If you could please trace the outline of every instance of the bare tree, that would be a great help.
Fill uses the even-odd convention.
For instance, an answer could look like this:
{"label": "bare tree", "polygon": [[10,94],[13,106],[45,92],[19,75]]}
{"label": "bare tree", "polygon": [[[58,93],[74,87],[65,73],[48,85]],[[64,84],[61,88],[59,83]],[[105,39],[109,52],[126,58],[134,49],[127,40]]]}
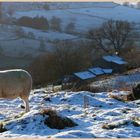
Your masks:
{"label": "bare tree", "polygon": [[55,31],[61,31],[61,22],[62,22],[60,18],[58,17],[53,16],[50,21],[50,28]]}
{"label": "bare tree", "polygon": [[46,44],[45,43],[44,39],[42,37],[40,40],[40,44],[39,51],[45,51]]}
{"label": "bare tree", "polygon": [[130,41],[130,40],[132,41],[131,37],[132,33],[132,26],[129,22],[125,21],[119,21],[121,20],[113,21],[115,20],[110,20],[108,21],[104,23],[103,23],[101,27],[97,29],[91,29],[88,34],[90,38],[94,40],[97,45],[98,46],[102,48],[105,52],[109,53],[112,48],[115,52],[115,53],[119,54],[121,53],[121,49],[124,47],[128,40]]}
{"label": "bare tree", "polygon": [[75,23],[74,22],[70,22],[70,24],[69,22],[65,28],[65,30],[66,32],[71,34],[74,33],[75,29]]}

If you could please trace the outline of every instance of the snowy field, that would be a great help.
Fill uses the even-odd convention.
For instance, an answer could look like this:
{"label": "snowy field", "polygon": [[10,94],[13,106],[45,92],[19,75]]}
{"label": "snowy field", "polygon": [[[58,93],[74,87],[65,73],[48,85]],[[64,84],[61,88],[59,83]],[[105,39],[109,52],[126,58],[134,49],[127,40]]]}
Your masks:
{"label": "snowy field", "polygon": [[54,16],[60,18],[62,21],[62,27],[65,28],[68,23],[73,22],[75,23],[76,31],[83,32],[84,32],[91,28],[95,28],[100,26],[101,24],[107,20],[111,19],[118,20],[125,20],[130,22],[139,23],[140,23],[140,10],[116,4],[114,7],[114,3],[112,3],[112,7],[108,2],[103,8],[104,3],[101,2],[101,3],[96,4],[95,6],[83,7],[80,8],[80,6],[79,4],[79,8],[70,8],[60,9],[42,10],[21,11],[18,11],[13,14],[13,17],[18,19],[19,18],[25,16],[31,17],[35,17],[37,16],[42,17],[42,16],[48,19],[49,21]]}
{"label": "snowy field", "polygon": [[[45,44],[43,52],[46,48],[46,50],[52,50],[53,46],[53,43],[50,42],[54,42],[57,40],[72,40],[76,38],[76,39],[79,37],[72,35],[71,35],[64,33],[49,31],[43,31],[30,28],[25,27],[13,26],[9,26],[5,25],[4,28],[1,24],[0,28],[1,32],[0,33],[0,44],[1,44],[0,48],[3,50],[0,52],[8,56],[14,56],[18,57],[19,56],[21,57],[28,54],[29,55],[34,56],[38,56],[41,52],[42,54],[40,47],[40,41],[43,40]],[[18,28],[22,30],[24,35],[20,37],[17,36],[16,32],[17,28]],[[31,37],[27,35],[31,33],[32,33],[33,37],[34,38],[29,38]]]}
{"label": "snowy field", "polygon": [[77,2],[79,3],[71,2],[54,2],[56,3],[50,2],[39,2],[41,3],[35,2],[30,2],[26,3],[20,2],[21,3],[17,2],[11,2],[13,3],[5,2],[7,3],[3,3],[4,7],[3,10],[8,11],[11,7],[11,6],[18,11],[29,11],[33,9],[43,9],[43,8],[45,4],[49,5],[49,10],[62,9],[75,9],[79,8],[92,7],[102,7],[106,8],[104,7],[109,8],[115,7],[119,4],[112,2],[101,2],[103,3],[96,2],[92,3],[94,2]]}
{"label": "snowy field", "polygon": [[128,88],[128,89],[135,85],[139,83],[140,79],[140,72],[139,70],[133,74],[123,75],[118,75],[114,76],[111,78],[103,79],[105,80],[96,81],[92,83],[91,82],[91,87],[96,87],[101,88],[105,90],[106,89],[115,89]]}
{"label": "snowy field", "polygon": [[[10,66],[8,67],[16,66],[20,67],[21,66],[25,67],[26,65],[28,66],[29,64],[33,59],[41,54],[44,54],[47,50],[52,51],[54,47],[55,43],[55,41],[62,40],[72,40],[76,38],[77,39],[78,37],[73,35],[69,35],[69,34],[51,31],[43,31],[25,27],[21,27],[13,25],[0,25],[0,48],[0,56],[1,60],[0,61],[1,67],[5,67]],[[23,36],[17,36],[16,31],[17,29],[21,29],[23,33]],[[43,50],[41,47],[41,40],[45,41],[44,42]],[[30,37],[29,33],[31,33],[33,37]]]}
{"label": "snowy field", "polygon": [[[140,137],[140,111],[139,113],[140,107],[140,100],[130,101],[121,101],[111,98],[109,94],[116,95],[124,95],[128,93],[127,91],[118,91],[106,92],[94,93],[86,91],[72,92],[65,91],[55,92],[49,92],[44,88],[40,89],[36,89],[32,90],[29,100],[31,111],[28,113],[23,114],[24,110],[20,106],[24,103],[19,99],[10,100],[2,99],[0,101],[0,119],[7,131],[0,133],[0,138],[7,137],[28,137],[33,138],[31,137],[43,138],[41,137],[48,138],[136,138]],[[44,122],[47,117],[40,114],[42,109],[49,109],[47,108],[57,111],[58,114],[64,117],[68,117],[78,125],[70,128],[60,129],[53,129],[47,126]],[[85,96],[88,100],[88,104],[86,108],[84,107],[85,103],[84,100]]]}

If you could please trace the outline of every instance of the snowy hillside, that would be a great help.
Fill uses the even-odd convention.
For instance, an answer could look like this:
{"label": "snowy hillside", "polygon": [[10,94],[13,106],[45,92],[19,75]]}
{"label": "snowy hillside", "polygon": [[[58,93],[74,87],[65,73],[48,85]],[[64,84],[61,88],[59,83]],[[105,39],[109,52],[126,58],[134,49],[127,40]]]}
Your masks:
{"label": "snowy hillside", "polygon": [[[17,118],[13,116],[17,116],[23,111],[20,107],[21,101],[17,99],[11,101],[9,100],[1,100],[0,103],[1,113],[0,117],[2,122],[8,122],[5,120],[10,120],[12,121],[5,126],[8,131],[1,133],[0,137],[38,137],[61,138],[96,138],[94,137],[101,138],[125,138],[140,137],[139,130],[140,132],[140,127],[133,124],[134,118],[138,118],[138,121],[140,116],[139,109],[139,105],[140,101],[139,100],[132,102],[123,102],[112,99],[108,97],[108,93],[104,92],[105,93],[92,93],[83,91],[79,92],[61,92],[55,93],[45,94],[38,90],[38,93],[34,94],[32,93],[30,97],[30,103],[31,111],[16,119]],[[79,125],[71,128],[66,128],[62,130],[52,129],[47,126],[43,122],[45,118],[37,113],[44,108],[50,108],[56,110],[60,115],[68,117]],[[104,129],[103,126],[108,123],[119,127],[112,129]],[[84,108],[84,96],[88,97],[89,101],[89,105],[88,108]],[[44,100],[48,98],[46,97],[50,97],[50,101]]]}
{"label": "snowy hillside", "polygon": [[[33,56],[37,56],[42,52],[38,51],[40,47],[40,41],[43,40],[44,40],[46,45],[45,46],[46,49],[52,49],[53,44],[51,42],[58,40],[62,40],[73,39],[77,38],[77,36],[71,35],[64,33],[49,31],[46,32],[30,28],[24,27],[20,27],[20,30],[22,30],[24,35],[25,36],[18,37],[16,33],[16,28],[19,28],[16,26],[10,26],[11,29],[8,30],[8,26],[6,29],[1,29],[0,35],[1,49],[3,49],[3,52],[1,53],[8,54],[10,55],[8,56],[23,56],[27,54],[29,55],[30,54]],[[33,37],[30,37],[30,34],[31,32]],[[29,38],[28,36],[29,34]]]}
{"label": "snowy hillside", "polygon": [[[24,110],[21,107],[23,104],[22,100],[18,99],[11,100],[3,99],[0,100],[0,106],[1,110],[0,119],[1,128],[0,129],[1,133],[0,138],[7,137],[27,137],[34,138],[32,137],[43,138],[103,138],[136,138],[140,137],[140,111],[139,113],[140,107],[140,99],[132,101],[123,101],[112,98],[110,95],[119,96],[128,94],[131,91],[116,91],[95,93],[84,91],[75,92],[67,91],[53,92],[46,89],[48,88],[41,88],[39,89],[34,89],[31,93],[29,99],[30,108],[30,112],[24,114]],[[49,127],[45,122],[49,115],[43,115],[41,110],[46,110],[49,109],[56,111],[58,115],[63,117],[67,117],[78,125],[71,127],[67,127],[63,129],[54,129]],[[127,76],[122,77],[127,79]],[[136,76],[140,76],[140,72],[139,74]],[[86,102],[85,103],[85,98],[86,97]]]}
{"label": "snowy hillside", "polygon": [[140,79],[140,71],[138,70],[139,71],[134,73],[136,74],[130,74],[123,76],[125,75],[118,75],[114,76],[111,78],[103,79],[105,80],[96,81],[92,83],[91,82],[91,87],[96,87],[97,89],[97,87],[102,89],[103,87],[104,91],[106,89],[115,89],[128,88],[132,88],[132,85],[135,85],[139,83]]}
{"label": "snowy hillside", "polygon": [[[15,66],[17,61],[17,66],[21,66],[24,60],[18,62],[17,59],[24,58],[28,58],[25,63],[25,65],[29,65],[30,62],[36,57],[48,50],[52,50],[53,47],[56,46],[56,42],[59,41],[71,40],[75,40],[80,42],[81,40],[85,39],[85,34],[90,30],[88,29],[99,27],[104,22],[110,19],[125,20],[136,23],[136,30],[138,30],[140,25],[140,10],[139,10],[121,5],[111,2],[77,2],[79,3],[72,2],[66,3],[58,2],[54,3],[50,2],[43,2],[35,3],[37,2],[22,3],[14,2],[10,3],[8,2],[6,3],[2,2],[3,13],[6,21],[11,22],[24,16],[31,17],[43,17],[47,18],[48,22],[48,30],[41,30],[33,28],[26,27],[14,25],[10,25],[4,24],[0,26],[0,41],[1,45],[0,47],[1,67],[5,67],[8,63],[10,67]],[[55,30],[53,29],[51,21],[53,17],[60,19],[60,30]],[[48,7],[48,9],[45,9],[44,6]],[[11,23],[15,25],[15,22]],[[43,47],[41,48],[42,43]]]}
{"label": "snowy hillside", "polygon": [[[17,19],[23,16],[27,16],[32,17],[40,16],[46,17],[49,21],[53,16],[58,17],[62,20],[62,27],[64,27],[70,22],[74,22],[76,26],[77,31],[86,31],[92,27],[93,28],[99,27],[101,24],[107,20],[111,19],[118,20],[126,20],[130,22],[140,23],[140,10],[116,4],[115,6],[113,5],[111,7],[110,3],[106,3],[106,4],[103,8],[104,3],[96,3],[95,6],[92,6],[80,8],[80,4],[79,3],[79,8],[73,8],[59,9],[43,10],[39,10],[23,11],[18,11],[13,14],[13,17],[17,18]],[[106,5],[109,4],[108,6]],[[111,3],[113,4],[115,3]]]}
{"label": "snowy hillside", "polygon": [[[41,54],[45,53],[45,51],[53,49],[55,41],[64,40],[70,40],[77,39],[78,37],[74,35],[66,34],[68,33],[63,33],[52,31],[43,31],[27,27],[21,27],[14,25],[0,25],[0,31],[1,29],[0,36],[0,59],[1,57],[0,61],[1,67],[14,66],[18,66],[18,67],[22,66],[23,67],[27,65],[27,66],[31,63],[33,59]],[[41,43],[42,39],[44,44],[43,49],[41,47]],[[22,59],[24,60],[19,60]]]}
{"label": "snowy hillside", "polygon": [[111,2],[104,2],[100,3],[96,2],[92,3],[94,2],[77,2],[79,3],[71,2],[67,2],[69,3],[63,2],[64,3],[60,2],[54,2],[56,3],[50,2],[39,2],[41,3],[35,2],[30,2],[26,3],[20,2],[21,3],[17,2],[11,2],[13,3],[5,2],[7,3],[3,3],[3,7],[4,5],[3,9],[6,11],[8,11],[9,8],[10,10],[12,6],[12,10],[17,11],[27,11],[35,9],[34,10],[40,9],[44,7],[44,5],[48,5],[49,7],[49,9],[61,9],[76,8],[92,7],[107,7],[105,8],[114,7],[118,5],[118,4]]}

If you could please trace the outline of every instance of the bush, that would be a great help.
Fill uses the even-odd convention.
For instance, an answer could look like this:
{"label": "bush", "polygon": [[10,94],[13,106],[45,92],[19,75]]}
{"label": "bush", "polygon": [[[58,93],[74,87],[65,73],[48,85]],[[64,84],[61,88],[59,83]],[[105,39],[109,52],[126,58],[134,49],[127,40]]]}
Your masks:
{"label": "bush", "polygon": [[35,36],[33,32],[28,32],[27,37],[31,39],[35,39]]}
{"label": "bush", "polygon": [[46,18],[42,17],[36,17],[32,18],[30,17],[24,16],[22,17],[16,21],[17,26],[18,25],[30,27],[43,30],[48,30],[49,26],[48,21]]}
{"label": "bush", "polygon": [[137,84],[136,86],[132,88],[132,91],[135,99],[140,99],[140,84]]}
{"label": "bush", "polygon": [[80,71],[86,69],[91,66],[91,57],[90,53],[91,53],[90,49],[87,47],[73,47],[69,44],[64,44],[62,43],[60,44],[54,48],[53,52],[49,52],[44,55],[42,55],[36,59],[35,58],[34,62],[30,65],[29,70],[31,73],[32,74],[34,83],[38,85],[38,84],[43,85],[48,83],[53,82],[57,80],[65,75],[69,75],[73,73],[73,72]]}
{"label": "bush", "polygon": [[70,34],[74,34],[75,28],[75,23],[71,22],[68,24],[67,25],[65,28],[65,32]]}
{"label": "bush", "polygon": [[140,62],[139,64],[140,60],[140,47],[138,46],[139,47],[135,46],[129,46],[131,47],[124,48],[123,51],[125,53],[122,53],[122,57],[128,62],[127,68],[130,70],[131,69],[140,67]]}
{"label": "bush", "polygon": [[50,10],[50,6],[47,4],[46,4],[42,7],[46,10]]}
{"label": "bush", "polygon": [[54,31],[61,31],[61,22],[62,22],[60,18],[53,16],[50,21],[50,28]]}
{"label": "bush", "polygon": [[42,39],[40,39],[40,44],[39,51],[45,51],[46,50],[45,46],[46,47],[45,41]]}
{"label": "bush", "polygon": [[22,28],[20,27],[16,27],[15,29],[15,33],[17,37],[21,38],[26,36],[26,34]]}
{"label": "bush", "polygon": [[0,123],[0,133],[7,131],[9,131],[4,127],[3,123]]}
{"label": "bush", "polygon": [[64,129],[66,127],[73,127],[78,125],[75,123],[70,119],[66,117],[62,117],[58,115],[56,111],[49,109],[45,109],[41,111],[41,114],[50,116],[46,118],[44,122],[47,126],[53,129]]}

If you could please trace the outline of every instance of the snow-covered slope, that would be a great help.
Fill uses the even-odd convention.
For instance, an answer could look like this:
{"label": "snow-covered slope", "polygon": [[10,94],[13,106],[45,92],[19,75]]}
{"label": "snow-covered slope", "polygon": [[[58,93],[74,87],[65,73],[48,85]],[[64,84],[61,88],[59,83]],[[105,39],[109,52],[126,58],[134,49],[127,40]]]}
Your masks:
{"label": "snow-covered slope", "polygon": [[104,90],[107,89],[105,90],[110,89],[119,89],[123,88],[121,89],[126,88],[126,89],[129,88],[127,89],[133,88],[131,87],[139,83],[140,81],[140,71],[138,70],[138,71],[134,73],[136,74],[121,75],[112,76],[112,78],[108,78],[103,80],[93,82],[92,84],[91,82],[91,87],[96,87],[97,89],[97,87],[102,89],[103,88]]}
{"label": "snow-covered slope", "polygon": [[[36,93],[37,94],[33,94],[34,90],[30,96],[30,103],[31,111],[16,119],[16,116],[23,110],[20,108],[21,100],[17,99],[13,100],[1,100],[0,105],[1,111],[0,118],[2,122],[7,119],[13,122],[5,127],[9,130],[1,133],[0,137],[35,137],[64,138],[93,138],[97,137],[104,138],[124,138],[140,137],[140,127],[132,125],[132,118],[139,118],[140,116],[139,110],[140,108],[139,104],[140,100],[132,102],[122,102],[108,97],[108,93],[104,92],[105,93],[93,93],[84,91],[78,92],[62,92],[52,93],[46,94],[42,92],[38,89]],[[50,108],[56,110],[60,115],[68,117],[78,124],[78,126],[62,129],[63,130],[52,129],[43,123],[44,119],[42,116],[37,113],[44,108]],[[105,123],[121,124],[118,128],[107,130],[102,127]],[[84,99],[85,95],[89,100],[89,104],[88,108],[84,108]],[[45,100],[49,97],[50,101]]]}
{"label": "snow-covered slope", "polygon": [[51,2],[27,2],[29,3],[23,2],[25,3],[21,2],[11,2],[13,3],[6,2],[4,3],[3,1],[3,8],[5,11],[9,11],[7,10],[12,8],[12,10],[17,11],[25,11],[41,9],[45,6],[43,5],[48,5],[49,7],[48,11],[50,9],[63,9],[74,8],[72,9],[77,8],[92,7],[106,7],[106,8],[118,6],[116,5],[119,5],[113,2],[104,2],[100,3],[96,2],[92,3],[94,2],[77,2],[79,3],[71,2],[53,2],[55,3]]}
{"label": "snow-covered slope", "polygon": [[[2,44],[0,48],[2,49],[1,53],[7,56],[11,56],[22,57],[26,55],[37,56],[41,53],[42,53],[40,48],[40,44],[41,40],[44,40],[45,45],[44,50],[46,49],[49,50],[53,48],[53,42],[55,42],[57,40],[71,40],[79,38],[76,36],[64,33],[57,32],[51,31],[43,31],[35,29],[25,27],[11,26],[6,26],[5,24],[4,28],[1,24],[0,31],[1,29],[0,36],[0,43]],[[18,34],[16,32],[17,29],[22,31],[23,36],[18,36]],[[30,34],[31,32],[33,37],[30,37]]]}
{"label": "snow-covered slope", "polygon": [[[17,19],[23,16],[35,17],[36,16],[41,16],[46,17],[49,21],[53,16],[58,17],[62,20],[62,25],[63,29],[68,23],[73,22],[75,23],[76,29],[78,31],[86,31],[91,28],[95,28],[100,26],[101,24],[107,20],[111,19],[118,20],[126,20],[130,22],[140,23],[140,10],[120,5],[110,6],[110,3],[106,3],[98,2],[100,3],[95,3],[95,5],[93,6],[85,7],[81,8],[79,4],[79,8],[70,8],[60,9],[42,10],[41,9],[39,10],[23,11],[18,11],[13,14],[13,17],[17,18]],[[108,6],[106,5],[108,4]],[[106,6],[103,6],[104,5]]]}

